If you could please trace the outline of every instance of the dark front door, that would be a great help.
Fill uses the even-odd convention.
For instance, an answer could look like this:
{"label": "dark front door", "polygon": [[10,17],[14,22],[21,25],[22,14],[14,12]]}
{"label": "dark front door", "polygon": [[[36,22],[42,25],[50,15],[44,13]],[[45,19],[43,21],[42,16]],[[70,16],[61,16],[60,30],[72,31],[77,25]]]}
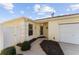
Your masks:
{"label": "dark front door", "polygon": [[43,35],[43,26],[40,26],[40,35]]}

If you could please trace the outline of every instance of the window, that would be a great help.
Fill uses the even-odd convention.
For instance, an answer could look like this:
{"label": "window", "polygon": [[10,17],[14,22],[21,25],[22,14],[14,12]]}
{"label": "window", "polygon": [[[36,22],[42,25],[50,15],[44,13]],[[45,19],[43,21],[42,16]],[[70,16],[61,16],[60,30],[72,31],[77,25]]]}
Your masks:
{"label": "window", "polygon": [[40,26],[40,35],[43,35],[43,26]]}
{"label": "window", "polygon": [[31,35],[33,35],[33,25],[32,24],[29,24],[28,28],[29,26],[29,32],[28,30],[29,34],[28,32],[29,37]]}

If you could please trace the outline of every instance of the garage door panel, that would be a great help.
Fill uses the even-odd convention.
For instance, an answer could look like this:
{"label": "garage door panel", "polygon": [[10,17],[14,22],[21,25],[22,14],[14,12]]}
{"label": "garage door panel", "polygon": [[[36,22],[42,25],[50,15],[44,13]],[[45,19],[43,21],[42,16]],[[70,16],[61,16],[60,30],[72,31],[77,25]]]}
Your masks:
{"label": "garage door panel", "polygon": [[60,36],[59,34],[60,40],[60,41],[70,43],[79,44],[79,24],[78,23],[76,24],[65,24],[59,25],[59,30]]}

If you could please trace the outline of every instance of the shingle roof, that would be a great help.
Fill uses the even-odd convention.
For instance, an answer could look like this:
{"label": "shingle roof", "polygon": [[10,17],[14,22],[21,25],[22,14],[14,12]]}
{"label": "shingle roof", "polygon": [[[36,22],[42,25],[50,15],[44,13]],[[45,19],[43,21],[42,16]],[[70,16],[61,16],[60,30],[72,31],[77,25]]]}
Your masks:
{"label": "shingle roof", "polygon": [[40,19],[35,19],[38,20],[42,20],[54,18],[64,17],[68,16],[79,15],[79,13],[74,13],[76,14],[72,14],[62,15],[51,17]]}

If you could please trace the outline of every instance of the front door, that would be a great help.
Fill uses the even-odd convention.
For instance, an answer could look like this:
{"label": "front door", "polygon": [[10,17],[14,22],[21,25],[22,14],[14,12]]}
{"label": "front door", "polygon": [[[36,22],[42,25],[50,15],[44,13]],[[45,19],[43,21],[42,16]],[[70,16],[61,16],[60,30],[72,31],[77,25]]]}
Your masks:
{"label": "front door", "polygon": [[43,26],[40,26],[40,35],[43,35]]}

